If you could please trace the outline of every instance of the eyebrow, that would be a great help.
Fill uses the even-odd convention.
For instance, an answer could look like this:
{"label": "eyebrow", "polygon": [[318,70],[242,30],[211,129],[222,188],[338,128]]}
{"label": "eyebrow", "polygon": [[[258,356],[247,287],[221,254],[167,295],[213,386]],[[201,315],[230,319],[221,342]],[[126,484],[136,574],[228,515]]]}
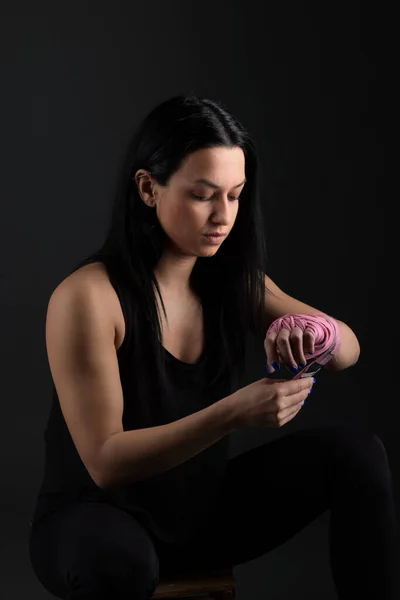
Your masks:
{"label": "eyebrow", "polygon": [[[218,189],[219,189],[219,186],[209,180],[205,179],[198,179],[193,182],[194,183],[201,183],[213,188]],[[235,189],[241,186],[245,183],[246,183],[247,179],[245,178],[242,182],[235,186],[234,187],[233,189]]]}

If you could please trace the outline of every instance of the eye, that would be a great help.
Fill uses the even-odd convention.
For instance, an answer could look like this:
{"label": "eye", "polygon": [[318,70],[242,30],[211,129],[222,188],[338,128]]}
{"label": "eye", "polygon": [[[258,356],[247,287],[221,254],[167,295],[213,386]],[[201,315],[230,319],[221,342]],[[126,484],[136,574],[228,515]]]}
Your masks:
{"label": "eye", "polygon": [[[213,198],[211,197],[213,196],[209,197],[198,196],[193,193],[192,192],[192,197],[200,201],[212,200],[211,199]],[[240,200],[240,196],[236,197],[232,197],[232,196],[228,198],[233,201]]]}

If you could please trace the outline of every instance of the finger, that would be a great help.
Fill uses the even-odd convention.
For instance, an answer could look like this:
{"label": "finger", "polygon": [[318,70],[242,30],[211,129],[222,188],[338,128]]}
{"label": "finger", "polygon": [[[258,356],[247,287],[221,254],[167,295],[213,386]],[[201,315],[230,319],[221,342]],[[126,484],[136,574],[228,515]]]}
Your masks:
{"label": "finger", "polygon": [[272,364],[274,362],[278,365],[278,355],[276,351],[276,343],[277,333],[270,332],[266,336],[264,342],[264,348],[266,353],[267,367],[267,372],[272,373],[276,370]]}
{"label": "finger", "polygon": [[303,344],[304,352],[311,354],[313,354],[315,349],[315,336],[313,332],[309,329],[306,328],[303,333]]}
{"label": "finger", "polygon": [[297,363],[303,369],[306,365],[306,359],[304,353],[304,336],[303,331],[300,327],[296,326],[291,330],[289,339],[290,341],[292,352],[296,364],[294,365],[297,369]]}
{"label": "finger", "polygon": [[311,392],[311,388],[310,390],[303,390],[300,392],[291,396],[286,398],[286,404],[285,409],[298,410],[300,410],[306,400]]}
{"label": "finger", "polygon": [[300,403],[293,411],[293,409],[281,415],[280,423],[280,427],[282,427],[287,423],[293,419],[300,411],[302,407]]}
{"label": "finger", "polygon": [[297,370],[297,364],[292,353],[290,337],[291,332],[287,329],[280,329],[276,342],[276,344],[282,357],[282,361],[290,368],[293,367]]}
{"label": "finger", "polygon": [[296,397],[307,392],[313,387],[314,381],[312,377],[308,377],[306,378],[302,378],[295,380],[288,380],[283,383],[279,384],[281,386],[280,391],[282,395],[286,397],[290,397],[290,404],[296,403]]}

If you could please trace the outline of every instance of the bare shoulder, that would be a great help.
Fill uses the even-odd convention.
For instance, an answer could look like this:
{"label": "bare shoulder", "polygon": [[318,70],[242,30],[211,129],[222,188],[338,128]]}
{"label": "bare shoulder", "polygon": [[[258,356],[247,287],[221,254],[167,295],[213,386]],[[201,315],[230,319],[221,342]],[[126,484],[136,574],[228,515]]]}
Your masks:
{"label": "bare shoulder", "polygon": [[92,294],[97,298],[96,303],[99,309],[104,312],[104,319],[112,319],[115,329],[115,346],[117,350],[121,346],[125,333],[125,323],[119,299],[110,281],[106,268],[102,262],[95,262],[81,267],[69,275],[56,287],[51,296],[49,303],[54,299],[62,295],[68,295],[72,293],[81,295]]}
{"label": "bare shoulder", "polygon": [[66,277],[56,288],[50,297],[46,319],[46,344],[49,366],[64,418],[76,448],[87,470],[97,484],[101,486],[104,479],[104,470],[101,460],[101,449],[110,436],[117,432],[123,431],[123,393],[115,347],[116,333],[114,314],[115,308],[114,291],[102,268],[95,264],[85,266]]}
{"label": "bare shoulder", "polygon": [[104,264],[100,262],[95,262],[81,267],[66,277],[60,284],[60,286],[71,286],[83,284],[88,286],[88,284],[103,287],[107,287],[107,284],[111,286],[108,276],[107,271]]}

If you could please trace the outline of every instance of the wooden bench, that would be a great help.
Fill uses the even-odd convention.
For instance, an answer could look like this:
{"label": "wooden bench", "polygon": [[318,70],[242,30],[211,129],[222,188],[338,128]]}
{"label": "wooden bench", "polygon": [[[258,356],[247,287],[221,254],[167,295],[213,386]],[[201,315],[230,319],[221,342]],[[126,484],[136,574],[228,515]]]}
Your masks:
{"label": "wooden bench", "polygon": [[214,600],[234,600],[235,596],[235,582],[233,569],[224,569],[190,574],[177,575],[173,577],[165,578],[160,581],[152,597],[155,599],[165,599],[186,598],[200,596]]}

